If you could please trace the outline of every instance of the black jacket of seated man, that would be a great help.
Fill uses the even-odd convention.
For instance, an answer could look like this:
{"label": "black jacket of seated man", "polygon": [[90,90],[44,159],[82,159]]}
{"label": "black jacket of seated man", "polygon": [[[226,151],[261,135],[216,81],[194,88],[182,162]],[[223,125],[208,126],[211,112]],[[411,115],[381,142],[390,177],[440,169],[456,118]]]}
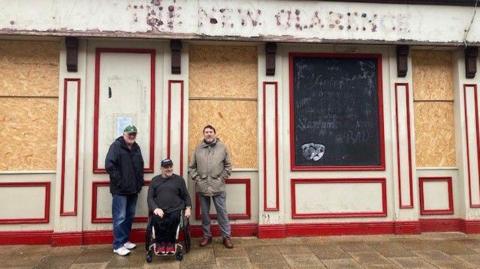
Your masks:
{"label": "black jacket of seated man", "polygon": [[161,175],[155,176],[150,184],[148,194],[148,203],[149,209],[152,213],[156,208],[161,208],[165,213],[169,213],[175,211],[184,209],[192,205],[190,196],[186,187],[185,182],[183,178],[175,174],[172,175],[172,176],[165,178]]}

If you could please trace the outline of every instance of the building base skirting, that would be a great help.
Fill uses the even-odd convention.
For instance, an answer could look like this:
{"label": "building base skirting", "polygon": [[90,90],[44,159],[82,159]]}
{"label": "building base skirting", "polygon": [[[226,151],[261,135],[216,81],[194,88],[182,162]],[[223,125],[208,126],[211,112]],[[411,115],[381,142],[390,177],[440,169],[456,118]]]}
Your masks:
{"label": "building base skirting", "polygon": [[[462,232],[467,234],[480,233],[480,220],[446,219],[421,219],[417,221],[393,222],[322,223],[274,224],[265,225],[249,224],[232,224],[232,236],[237,237],[256,236],[259,238],[280,238],[302,236],[352,235],[404,234],[418,234],[424,232],[449,232],[453,231]],[[54,246],[80,245],[97,244],[108,244],[112,243],[113,238],[111,230],[90,231],[76,232],[56,232],[47,230],[45,231],[4,231],[0,232],[0,244],[4,245],[13,244],[48,244]],[[144,242],[145,238],[145,229],[133,229],[130,240],[134,242]],[[191,225],[191,237],[202,237],[202,231],[200,225]],[[213,236],[222,236],[218,225],[212,225],[212,232]]]}

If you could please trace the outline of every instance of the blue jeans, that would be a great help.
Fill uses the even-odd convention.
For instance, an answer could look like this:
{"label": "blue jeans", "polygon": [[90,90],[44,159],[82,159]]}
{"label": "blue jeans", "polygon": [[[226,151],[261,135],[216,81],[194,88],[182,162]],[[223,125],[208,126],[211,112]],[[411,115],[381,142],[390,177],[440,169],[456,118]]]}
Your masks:
{"label": "blue jeans", "polygon": [[113,230],[113,249],[117,249],[123,246],[128,240],[131,230],[133,222],[135,215],[136,205],[138,196],[137,194],[129,195],[117,195],[113,195],[112,206]]}

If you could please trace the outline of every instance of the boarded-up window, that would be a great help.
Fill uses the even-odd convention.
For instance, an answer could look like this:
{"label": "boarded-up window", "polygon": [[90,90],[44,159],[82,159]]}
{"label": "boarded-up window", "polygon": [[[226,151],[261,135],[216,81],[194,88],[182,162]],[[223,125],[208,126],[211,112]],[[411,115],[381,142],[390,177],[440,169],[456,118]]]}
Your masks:
{"label": "boarded-up window", "polygon": [[453,103],[454,98],[453,89],[453,70],[452,53],[445,51],[431,51],[419,50],[417,51],[412,51],[413,81],[415,112],[416,157],[416,165],[419,167],[451,167],[456,166],[454,118]]}
{"label": "boarded-up window", "polygon": [[0,163],[0,171],[27,170],[56,170],[56,163],[58,94],[59,52],[59,43],[46,41],[22,41],[0,40],[0,127],[0,155],[2,159]]}
{"label": "boarded-up window", "polygon": [[218,137],[224,142],[231,151],[233,168],[257,168],[257,48],[250,46],[237,47],[233,46],[205,46],[195,45],[190,47],[189,56],[189,156],[203,138],[202,132],[204,125],[211,124],[216,128]]}

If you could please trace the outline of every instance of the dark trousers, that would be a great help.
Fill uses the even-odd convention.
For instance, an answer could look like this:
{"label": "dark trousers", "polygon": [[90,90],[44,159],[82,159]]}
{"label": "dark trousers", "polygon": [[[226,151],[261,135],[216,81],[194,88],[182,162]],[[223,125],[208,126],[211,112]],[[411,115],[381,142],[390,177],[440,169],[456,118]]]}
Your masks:
{"label": "dark trousers", "polygon": [[113,233],[114,237],[113,244],[113,248],[117,249],[121,247],[128,241],[131,230],[136,208],[136,204],[138,196],[137,193],[133,195],[113,195],[112,206],[113,228]]}
{"label": "dark trousers", "polygon": [[160,216],[154,215],[152,217],[152,223],[155,230],[155,238],[156,243],[163,243],[161,242],[170,243],[175,243],[175,240],[177,228],[180,222],[180,215],[181,211],[178,210],[173,212],[167,213],[164,214],[163,218],[158,217]]}

